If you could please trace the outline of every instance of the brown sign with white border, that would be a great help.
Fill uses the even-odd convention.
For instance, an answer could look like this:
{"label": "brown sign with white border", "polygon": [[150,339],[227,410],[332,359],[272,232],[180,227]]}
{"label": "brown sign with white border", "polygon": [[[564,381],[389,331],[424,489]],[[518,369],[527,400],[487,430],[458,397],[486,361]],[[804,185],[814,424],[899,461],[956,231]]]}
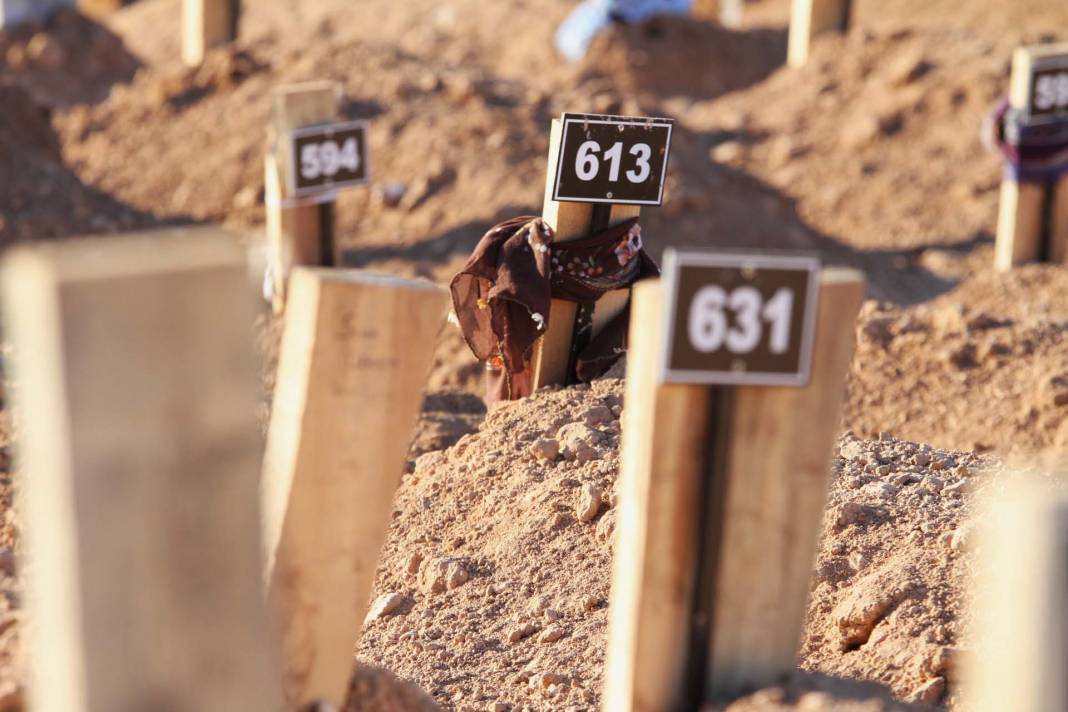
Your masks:
{"label": "brown sign with white border", "polygon": [[662,274],[665,281],[665,330],[660,378],[665,382],[703,384],[803,386],[808,382],[814,333],[820,264],[816,256],[757,253],[678,251],[666,250]]}

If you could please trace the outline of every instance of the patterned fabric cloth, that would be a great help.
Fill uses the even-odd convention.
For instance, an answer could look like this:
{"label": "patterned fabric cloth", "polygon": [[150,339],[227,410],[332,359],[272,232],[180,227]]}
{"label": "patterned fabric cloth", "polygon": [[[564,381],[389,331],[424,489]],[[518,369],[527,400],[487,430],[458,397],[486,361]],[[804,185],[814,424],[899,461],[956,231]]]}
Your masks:
{"label": "patterned fabric cloth", "polygon": [[556,46],[563,56],[573,62],[582,58],[594,36],[603,29],[612,21],[617,21],[632,24],[642,22],[656,15],[669,14],[684,15],[690,12],[693,0],[584,0],[563,23],[556,34]]}
{"label": "patterned fabric cloth", "polygon": [[[539,217],[518,217],[495,226],[482,237],[462,270],[452,279],[451,288],[455,315],[466,341],[477,358],[488,364],[487,403],[524,397],[532,392],[531,354],[535,342],[547,329],[552,298],[590,304],[611,290],[630,287],[637,280],[658,275],[658,268],[642,249],[641,232],[636,217],[583,239],[554,244],[554,230]],[[611,322],[578,353],[573,378],[587,382],[607,371],[623,351],[629,314],[627,310]]]}
{"label": "patterned fabric cloth", "polygon": [[1047,184],[1056,182],[1063,176],[1068,174],[1068,121],[1057,121],[1035,124],[1029,124],[1020,113],[1010,107],[1007,99],[1001,101],[992,111],[983,128],[983,138],[988,147],[1000,154],[1005,161],[1005,178],[1015,181]]}

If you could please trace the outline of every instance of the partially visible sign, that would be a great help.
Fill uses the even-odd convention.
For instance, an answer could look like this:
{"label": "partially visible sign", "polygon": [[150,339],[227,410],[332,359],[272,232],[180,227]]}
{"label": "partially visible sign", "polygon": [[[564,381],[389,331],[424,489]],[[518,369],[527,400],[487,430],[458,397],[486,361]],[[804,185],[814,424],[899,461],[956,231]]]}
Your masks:
{"label": "partially visible sign", "polygon": [[673,126],[670,119],[570,114],[564,114],[553,195],[555,201],[650,205],[661,205]]}
{"label": "partially visible sign", "polygon": [[304,197],[328,190],[336,190],[368,183],[370,173],[367,134],[367,122],[353,121],[343,123],[297,129],[290,132],[291,152],[290,169],[287,173],[290,193],[293,197]]}
{"label": "partially visible sign", "polygon": [[1061,56],[1037,60],[1032,72],[1030,99],[1028,110],[1031,119],[1041,119],[1057,116],[1068,116],[1068,56]]}
{"label": "partially visible sign", "polygon": [[723,253],[669,250],[665,252],[663,271],[665,295],[665,341],[662,353],[661,381],[674,383],[802,386],[808,382],[818,297],[819,259],[813,256],[758,253]]}

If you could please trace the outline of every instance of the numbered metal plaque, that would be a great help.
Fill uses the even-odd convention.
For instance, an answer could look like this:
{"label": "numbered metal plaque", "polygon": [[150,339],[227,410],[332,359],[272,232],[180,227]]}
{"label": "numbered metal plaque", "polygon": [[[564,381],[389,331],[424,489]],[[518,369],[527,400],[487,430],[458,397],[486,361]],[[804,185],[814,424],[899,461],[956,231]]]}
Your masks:
{"label": "numbered metal plaque", "polygon": [[367,134],[368,124],[362,120],[342,123],[298,129],[290,132],[290,168],[288,176],[290,196],[303,197],[329,190],[336,190],[368,183],[370,173]]}
{"label": "numbered metal plaque", "polygon": [[1061,56],[1037,59],[1031,77],[1028,111],[1030,119],[1048,119],[1068,116],[1068,56]]}
{"label": "numbered metal plaque", "polygon": [[801,386],[808,382],[818,296],[819,259],[813,256],[748,253],[716,253],[667,250],[665,254],[663,274],[665,290],[665,342],[662,351],[661,379],[665,382],[705,384]]}
{"label": "numbered metal plaque", "polygon": [[555,201],[651,205],[661,205],[670,148],[673,121],[666,119],[564,114],[553,196]]}

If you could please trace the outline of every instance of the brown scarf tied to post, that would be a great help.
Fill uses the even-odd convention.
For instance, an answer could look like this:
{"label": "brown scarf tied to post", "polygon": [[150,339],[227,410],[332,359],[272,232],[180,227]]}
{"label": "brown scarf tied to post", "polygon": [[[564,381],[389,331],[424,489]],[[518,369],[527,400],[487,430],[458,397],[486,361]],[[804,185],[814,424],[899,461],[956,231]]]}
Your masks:
{"label": "brown scarf tied to post", "polygon": [[[639,279],[658,276],[658,268],[643,250],[640,229],[636,217],[588,237],[556,244],[554,230],[539,217],[518,217],[499,224],[482,237],[461,272],[451,282],[454,310],[466,341],[477,358],[488,363],[486,403],[522,398],[532,392],[531,356],[534,344],[547,328],[551,300],[557,298],[590,305],[609,291],[629,287]],[[572,377],[585,383],[605,373],[624,351],[630,307],[610,322],[577,353]],[[579,330],[590,328],[589,314],[580,309]]]}

